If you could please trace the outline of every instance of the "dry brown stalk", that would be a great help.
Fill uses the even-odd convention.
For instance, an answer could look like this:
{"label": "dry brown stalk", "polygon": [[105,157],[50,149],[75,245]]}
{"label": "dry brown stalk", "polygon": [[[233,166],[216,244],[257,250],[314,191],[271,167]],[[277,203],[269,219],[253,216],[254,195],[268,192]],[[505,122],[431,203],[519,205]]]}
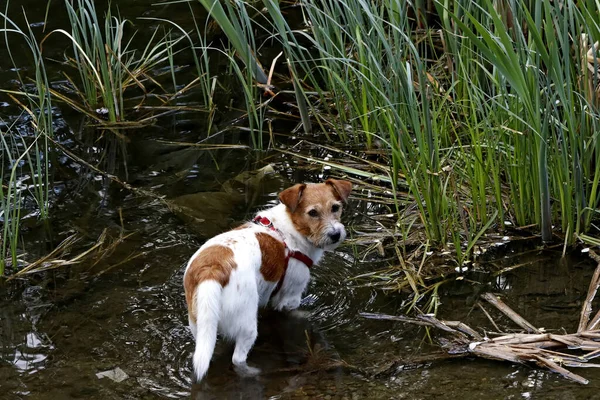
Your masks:
{"label": "dry brown stalk", "polygon": [[500,311],[518,325],[524,329],[529,332],[540,333],[540,331],[513,310],[501,300],[496,296],[491,293],[484,293],[481,297],[493,305]]}
{"label": "dry brown stalk", "polygon": [[[600,364],[588,362],[600,356],[600,329],[596,329],[600,323],[600,311],[589,321],[592,310],[592,302],[600,286],[600,263],[591,280],[586,298],[583,305],[577,332],[564,334],[545,333],[526,320],[492,293],[484,293],[481,297],[490,303],[517,325],[527,332],[506,334],[490,339],[480,334],[462,322],[438,320],[434,315],[420,315],[416,318],[402,317],[380,314],[364,313],[360,314],[366,318],[392,320],[437,328],[453,336],[453,340],[441,339],[440,343],[445,350],[455,356],[459,353],[463,356],[472,355],[488,359],[506,361],[522,364],[533,362],[542,367],[559,374],[567,379],[586,385],[588,380],[566,369],[565,367],[592,368],[600,368]],[[489,314],[484,312],[499,332],[500,331]]]}
{"label": "dry brown stalk", "polygon": [[589,290],[583,305],[581,312],[580,321],[579,323],[578,332],[582,332],[588,329],[588,324],[590,315],[592,311],[592,305],[591,303],[596,294],[598,289],[600,286],[600,263],[599,263],[590,282]]}

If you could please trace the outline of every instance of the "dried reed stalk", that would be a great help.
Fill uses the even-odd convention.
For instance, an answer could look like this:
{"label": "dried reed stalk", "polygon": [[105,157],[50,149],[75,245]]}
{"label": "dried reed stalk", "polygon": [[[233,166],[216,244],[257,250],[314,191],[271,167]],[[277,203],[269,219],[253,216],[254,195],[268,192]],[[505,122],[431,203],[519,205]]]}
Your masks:
{"label": "dried reed stalk", "polygon": [[[484,293],[481,297],[496,308],[527,333],[502,334],[490,339],[480,334],[462,322],[440,320],[432,315],[420,315],[414,318],[381,314],[364,313],[360,315],[366,318],[398,321],[436,328],[454,336],[452,340],[441,340],[443,348],[450,354],[473,355],[487,359],[507,361],[522,364],[534,362],[539,366],[559,374],[568,379],[586,385],[588,380],[564,368],[586,367],[600,368],[600,364],[588,362],[600,355],[600,329],[596,329],[600,323],[600,311],[589,321],[592,310],[592,302],[600,286],[600,262],[592,278],[582,309],[577,333],[559,334],[545,333],[527,321],[492,293]],[[496,325],[487,312],[487,317]]]}

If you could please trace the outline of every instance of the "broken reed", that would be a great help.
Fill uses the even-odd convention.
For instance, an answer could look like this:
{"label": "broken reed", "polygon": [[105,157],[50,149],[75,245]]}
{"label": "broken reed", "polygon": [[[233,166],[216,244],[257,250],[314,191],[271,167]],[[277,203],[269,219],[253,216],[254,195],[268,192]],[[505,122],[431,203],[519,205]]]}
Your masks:
{"label": "broken reed", "polygon": [[[564,367],[600,368],[600,364],[591,362],[600,355],[600,311],[596,311],[594,317],[590,319],[592,312],[592,304],[600,285],[600,264],[598,264],[591,280],[586,298],[582,306],[577,332],[567,334],[566,327],[560,328],[561,333],[549,333],[546,328],[538,328],[529,322],[492,293],[483,293],[481,297],[521,328],[522,332],[514,333],[513,329],[500,331],[499,326],[480,302],[476,303],[493,325],[493,329],[487,329],[481,334],[462,322],[439,320],[431,314],[418,314],[416,318],[368,313],[361,313],[362,317],[375,319],[400,321],[418,325],[436,328],[454,336],[452,340],[444,340],[439,342],[449,356],[456,357],[474,356],[521,364],[534,362],[539,366],[550,370],[578,383],[585,384],[589,383],[587,379],[568,370]],[[591,249],[590,255],[595,261],[600,261],[600,257]],[[399,363],[394,363],[393,369],[397,368]]]}
{"label": "broken reed", "polygon": [[[389,152],[389,171],[395,193],[410,192],[429,241],[439,246],[454,245],[459,263],[466,259],[478,238],[492,225],[502,230],[506,220],[518,226],[536,224],[545,242],[553,239],[553,226],[563,234],[568,245],[590,229],[598,213],[600,170],[598,141],[600,84],[598,48],[600,5],[595,1],[566,2],[436,0],[436,28],[416,30],[407,2],[387,0],[377,2],[302,0],[302,29],[292,29],[277,1],[263,0],[271,25],[263,23],[255,31],[267,31],[267,40],[280,40],[286,60],[309,87],[312,117],[323,130],[335,130],[340,140],[382,147]],[[397,201],[398,227],[405,233],[415,221]],[[207,10],[215,2],[206,0]],[[227,36],[245,34],[239,30]],[[254,4],[254,15],[261,8]]]}

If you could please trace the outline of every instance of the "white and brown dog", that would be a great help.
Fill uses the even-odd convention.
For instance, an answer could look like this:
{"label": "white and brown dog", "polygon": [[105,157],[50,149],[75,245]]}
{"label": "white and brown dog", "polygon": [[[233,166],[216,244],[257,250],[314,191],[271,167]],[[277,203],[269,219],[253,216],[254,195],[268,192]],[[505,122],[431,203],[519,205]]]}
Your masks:
{"label": "white and brown dog", "polygon": [[215,347],[218,332],[224,337],[236,341],[232,361],[239,373],[246,375],[257,374],[260,370],[247,366],[246,359],[257,337],[257,316],[259,306],[266,306],[269,302],[276,310],[294,310],[300,305],[301,297],[310,279],[310,268],[320,260],[324,252],[335,248],[346,238],[346,231],[340,220],[343,202],[347,200],[353,185],[348,181],[329,179],[321,184],[298,184],[281,192],[279,196],[281,203],[258,214],[253,221],[208,240],[189,260],[184,277],[184,284],[190,328],[195,338],[195,348],[193,363],[196,379],[201,380],[206,373]]}

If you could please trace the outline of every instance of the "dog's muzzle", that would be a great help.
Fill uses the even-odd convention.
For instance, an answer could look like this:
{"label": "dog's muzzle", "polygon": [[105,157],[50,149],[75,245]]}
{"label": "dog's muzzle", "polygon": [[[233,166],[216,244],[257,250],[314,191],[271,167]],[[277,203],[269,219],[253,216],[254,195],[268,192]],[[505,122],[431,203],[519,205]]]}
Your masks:
{"label": "dog's muzzle", "polygon": [[320,247],[326,250],[333,250],[346,239],[346,231],[344,225],[338,222],[336,222],[329,227],[322,235],[319,241],[320,242],[318,247]]}

